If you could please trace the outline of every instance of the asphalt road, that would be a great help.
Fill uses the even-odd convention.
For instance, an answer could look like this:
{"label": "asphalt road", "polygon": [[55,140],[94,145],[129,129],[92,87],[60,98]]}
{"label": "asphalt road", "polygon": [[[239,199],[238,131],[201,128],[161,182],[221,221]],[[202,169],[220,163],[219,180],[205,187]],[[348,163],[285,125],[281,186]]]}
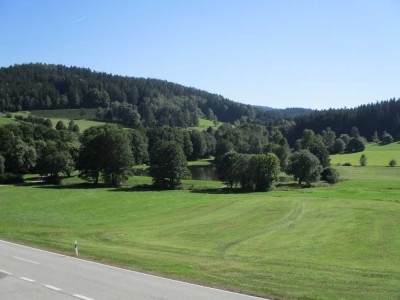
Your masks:
{"label": "asphalt road", "polygon": [[239,300],[262,299],[254,297],[201,286],[114,267],[85,260],[20,245],[0,240],[0,299],[8,299],[17,300],[24,299],[37,300],[56,299],[81,299],[85,300],[116,299],[169,299],[173,300],[186,299],[194,300],[198,299]]}

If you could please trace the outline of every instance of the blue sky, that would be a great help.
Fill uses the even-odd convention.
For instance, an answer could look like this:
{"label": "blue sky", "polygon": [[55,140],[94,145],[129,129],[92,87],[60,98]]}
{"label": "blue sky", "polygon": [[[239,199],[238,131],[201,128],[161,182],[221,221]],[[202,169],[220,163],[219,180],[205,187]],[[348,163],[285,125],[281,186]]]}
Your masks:
{"label": "blue sky", "polygon": [[244,1],[202,0],[92,1],[56,1],[0,0],[0,66],[32,62],[52,63],[87,67],[93,70],[122,75],[163,79],[217,93],[238,102],[275,107],[306,107],[319,109],[333,107],[350,107],[400,96],[400,0],[355,1],[286,1],[252,0]]}

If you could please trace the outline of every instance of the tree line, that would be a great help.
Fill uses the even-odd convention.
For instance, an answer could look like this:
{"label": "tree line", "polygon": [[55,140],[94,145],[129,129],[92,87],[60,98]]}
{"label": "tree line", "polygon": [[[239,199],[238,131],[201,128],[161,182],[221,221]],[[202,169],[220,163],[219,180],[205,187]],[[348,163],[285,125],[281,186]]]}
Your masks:
{"label": "tree line", "polygon": [[288,131],[288,139],[290,143],[294,143],[301,135],[305,129],[310,129],[316,132],[320,132],[328,127],[333,131],[339,133],[350,133],[353,127],[357,127],[358,129],[367,140],[372,141],[377,137],[381,137],[386,133],[390,135],[396,140],[400,140],[400,99],[394,99],[364,105],[354,108],[332,109],[320,111],[316,111],[310,114],[295,117],[293,126]]}
{"label": "tree line", "polygon": [[[278,129],[269,130],[263,126],[252,124],[244,124],[240,126],[225,124],[215,130],[211,127],[205,131],[190,131],[175,127],[163,126],[150,128],[126,129],[114,124],[92,127],[80,134],[71,121],[68,127],[58,122],[55,130],[44,118],[26,118],[19,124],[9,124],[0,127],[0,166],[2,181],[21,181],[25,173],[38,173],[48,181],[54,183],[60,182],[62,176],[70,176],[73,171],[78,170],[80,178],[97,184],[101,181],[108,185],[117,186],[125,182],[132,173],[132,167],[136,164],[147,164],[155,185],[161,188],[175,188],[179,186],[182,179],[188,177],[187,161],[214,156],[221,180],[231,186],[240,184],[245,189],[267,190],[271,188],[280,171],[290,172],[292,153],[286,139]],[[329,166],[329,153],[319,136],[310,131],[305,131],[299,143],[299,150],[306,150],[316,158],[322,170]],[[308,176],[305,180],[301,175],[299,182],[313,182]],[[25,122],[29,119],[32,123]]]}

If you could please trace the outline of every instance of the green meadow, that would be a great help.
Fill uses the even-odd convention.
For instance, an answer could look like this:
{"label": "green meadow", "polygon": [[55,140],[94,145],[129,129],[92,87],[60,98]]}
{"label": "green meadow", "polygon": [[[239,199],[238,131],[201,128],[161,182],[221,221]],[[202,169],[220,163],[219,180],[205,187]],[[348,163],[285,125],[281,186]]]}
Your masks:
{"label": "green meadow", "polygon": [[190,161],[188,162],[188,166],[207,166],[212,164],[214,159],[214,157],[210,157],[212,158],[200,159],[199,159],[195,161]]}
{"label": "green meadow", "polygon": [[[12,113],[12,115],[21,115],[26,117],[30,114],[38,117],[47,118],[51,120],[54,128],[55,128],[58,121],[62,121],[66,127],[72,118],[75,124],[79,126],[81,133],[88,128],[94,126],[100,126],[106,124],[106,123],[89,119],[95,113],[95,109],[89,109],[85,110],[86,114],[82,119],[79,115],[81,109],[66,109],[64,110],[40,110],[28,112],[22,112]],[[7,122],[16,122],[15,118],[9,119],[0,117],[0,126],[2,123],[2,119],[10,120]]]}
{"label": "green meadow", "polygon": [[85,116],[81,117],[80,114],[80,109],[66,109],[64,110],[40,110],[32,111],[31,114],[39,117],[48,118],[52,121],[54,129],[56,125],[60,120],[67,126],[71,119],[73,119],[75,124],[79,126],[81,133],[88,128],[94,126],[100,126],[106,124],[106,123],[98,121],[94,121],[96,109],[85,109]]}
{"label": "green meadow", "polygon": [[147,186],[152,180],[147,177],[132,177],[125,188],[100,187],[94,188],[75,177],[67,179],[62,187],[28,182],[24,185],[0,187],[0,237],[72,255],[74,241],[78,240],[82,257],[159,275],[260,296],[282,299],[400,299],[400,167],[338,167],[343,180],[338,185],[298,189],[291,183],[279,185],[273,192],[255,193],[223,192],[220,188],[222,183],[209,181],[185,181],[183,190],[167,191],[150,190]]}
{"label": "green meadow", "polygon": [[3,125],[7,124],[14,123],[16,122],[14,118],[7,118],[5,114],[1,113],[0,114],[0,126]]}
{"label": "green meadow", "polygon": [[365,151],[361,153],[342,154],[332,155],[331,158],[331,164],[333,165],[349,163],[354,166],[359,166],[360,162],[359,161],[361,154],[365,154],[367,157],[367,164],[370,166],[388,166],[390,160],[395,159],[399,166],[400,162],[400,143],[396,142],[391,144],[382,146],[378,144],[372,144],[374,143],[367,144]]}
{"label": "green meadow", "polygon": [[70,120],[71,119],[75,120],[82,119],[92,120],[95,119],[95,116],[97,109],[92,109],[94,108],[88,109],[88,108],[83,110],[85,115],[81,116],[81,109],[69,109],[47,110],[35,110],[31,111],[31,114],[39,117],[48,118],[61,118]]}
{"label": "green meadow", "polygon": [[[85,109],[85,115],[83,116],[80,115],[81,111],[80,109],[60,109],[56,110],[35,110],[28,112],[22,112],[12,113],[12,115],[21,115],[26,117],[30,114],[38,117],[47,118],[51,120],[53,124],[54,129],[57,123],[60,119],[67,127],[70,120],[74,120],[74,123],[78,125],[81,132],[92,126],[100,126],[106,124],[106,123],[99,121],[95,121],[95,117],[96,109]],[[195,127],[189,127],[188,130],[197,130],[201,131],[205,130],[210,127],[216,129],[224,123],[220,122],[219,121],[216,127],[212,121],[205,119],[199,118],[199,125]],[[0,125],[12,123],[17,121],[13,118],[6,118],[5,114],[0,113]]]}
{"label": "green meadow", "polygon": [[191,130],[195,130],[202,131],[206,130],[210,127],[216,129],[222,125],[224,123],[220,122],[219,121],[217,126],[215,126],[213,121],[201,118],[199,118],[199,125],[194,127],[190,127],[187,129]]}

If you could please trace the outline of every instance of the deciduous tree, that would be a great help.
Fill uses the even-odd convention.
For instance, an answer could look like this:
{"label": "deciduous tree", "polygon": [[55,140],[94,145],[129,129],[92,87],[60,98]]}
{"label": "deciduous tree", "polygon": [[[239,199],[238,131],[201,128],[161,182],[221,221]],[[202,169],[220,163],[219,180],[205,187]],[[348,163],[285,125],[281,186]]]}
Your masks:
{"label": "deciduous tree", "polygon": [[57,130],[65,130],[66,128],[66,127],[62,120],[61,120],[57,122],[56,127]]}
{"label": "deciduous tree", "polygon": [[307,185],[320,179],[320,175],[323,169],[317,157],[307,150],[301,150],[294,153],[289,157],[289,163],[287,171],[288,175],[293,175],[296,180],[297,178],[299,185],[306,181]]}
{"label": "deciduous tree", "polygon": [[81,141],[81,147],[77,167],[80,172],[80,176],[86,180],[92,181],[96,184],[101,174],[105,183],[117,186],[126,181],[134,163],[131,147],[127,133],[123,130],[114,125],[106,125],[98,127],[92,127],[84,131]]}
{"label": "deciduous tree", "polygon": [[251,177],[256,189],[262,191],[271,189],[273,185],[273,182],[277,180],[280,170],[280,162],[278,157],[273,153],[268,153],[266,154],[260,154],[252,155],[249,166]]}
{"label": "deciduous tree", "polygon": [[365,141],[363,138],[359,137],[357,138],[353,137],[353,139],[352,137],[347,145],[346,150],[351,153],[361,152],[365,150]]}
{"label": "deciduous tree", "polygon": [[381,138],[381,143],[384,145],[389,144],[393,142],[393,136],[387,132],[385,131],[384,131]]}
{"label": "deciduous tree", "polygon": [[331,184],[334,184],[338,182],[340,178],[339,174],[337,170],[331,167],[328,167],[324,169],[321,175],[321,179]]}
{"label": "deciduous tree", "polygon": [[[220,180],[231,187],[232,188],[234,184],[238,182],[238,164],[239,154],[233,151],[229,151],[221,156],[218,160],[216,164],[217,172],[219,180]],[[242,171],[248,166],[242,166]]]}
{"label": "deciduous tree", "polygon": [[61,148],[53,141],[49,141],[44,149],[42,149],[42,152],[38,160],[36,168],[39,174],[47,176],[48,181],[54,183],[60,183],[60,173],[64,173],[66,175],[70,175],[74,169],[75,165],[71,155],[68,151]]}
{"label": "deciduous tree", "polygon": [[4,175],[5,171],[5,161],[4,157],[0,155],[0,176],[3,175]]}
{"label": "deciduous tree", "polygon": [[167,189],[173,189],[179,187],[181,184],[181,180],[188,177],[189,172],[187,168],[187,162],[181,146],[176,143],[177,142],[172,141],[160,140],[150,152],[150,164],[149,173],[153,178],[154,185],[160,188]]}
{"label": "deciduous tree", "polygon": [[367,165],[367,158],[365,154],[362,154],[360,158],[360,166],[364,166],[363,167]]}
{"label": "deciduous tree", "polygon": [[346,145],[344,141],[343,140],[339,138],[340,139],[336,139],[333,147],[333,153],[337,154],[339,153],[343,153],[345,150]]}

